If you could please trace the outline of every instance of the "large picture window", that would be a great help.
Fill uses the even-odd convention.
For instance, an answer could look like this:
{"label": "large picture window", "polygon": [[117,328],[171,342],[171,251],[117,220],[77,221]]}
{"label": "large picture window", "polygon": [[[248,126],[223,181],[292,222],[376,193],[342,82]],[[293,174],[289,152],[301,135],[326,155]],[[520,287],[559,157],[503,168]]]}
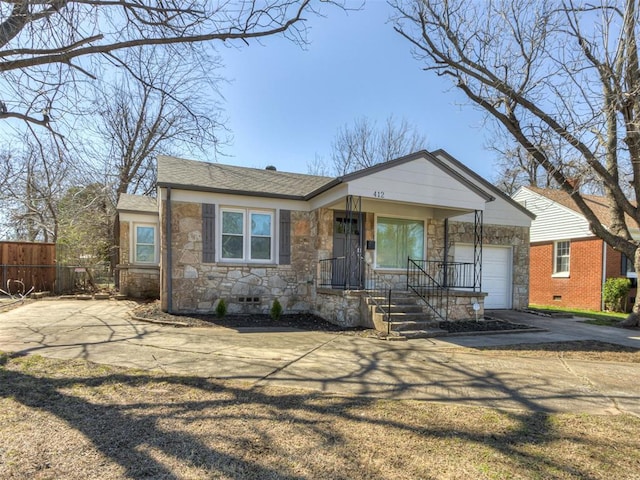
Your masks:
{"label": "large picture window", "polygon": [[134,234],[134,263],[157,263],[156,254],[156,227],[152,225],[135,225]]}
{"label": "large picture window", "polygon": [[234,209],[222,209],[221,248],[221,260],[257,261],[262,262],[272,261],[273,256],[273,213],[269,212]]}
{"label": "large picture window", "polygon": [[377,217],[377,223],[376,246],[376,263],[378,268],[406,268],[407,264],[407,258],[418,259],[424,259],[424,223],[421,221],[397,218]]}
{"label": "large picture window", "polygon": [[561,276],[565,276],[569,274],[570,258],[570,241],[559,241],[554,243],[554,274]]}

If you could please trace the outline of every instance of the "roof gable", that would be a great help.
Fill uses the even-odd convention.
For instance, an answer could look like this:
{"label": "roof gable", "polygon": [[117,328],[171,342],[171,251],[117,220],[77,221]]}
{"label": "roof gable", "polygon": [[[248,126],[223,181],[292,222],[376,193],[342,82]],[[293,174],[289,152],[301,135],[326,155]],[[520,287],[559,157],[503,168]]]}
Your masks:
{"label": "roof gable", "polygon": [[434,159],[426,152],[420,152],[347,175],[340,179],[342,183],[346,185],[348,194],[365,198],[375,198],[406,203],[412,203],[426,205],[448,209],[459,209],[469,211],[484,209],[486,202],[494,199],[492,197]]}
{"label": "roof gable", "polygon": [[[574,212],[583,218],[585,217],[569,194],[563,190],[559,189],[548,189],[532,186],[527,186],[520,189],[526,189],[538,195],[546,198]],[[606,197],[594,195],[582,194],[581,195],[585,202],[594,213],[600,222],[605,226],[609,226],[611,222],[611,217]],[[625,214],[625,219],[628,226],[633,230],[635,223],[632,218]]]}
{"label": "roof gable", "polygon": [[549,198],[534,191],[528,187],[523,187],[515,193],[513,198],[535,214],[536,218],[532,223],[530,233],[531,242],[563,240],[574,238],[584,238],[593,236],[588,223],[583,215]]}

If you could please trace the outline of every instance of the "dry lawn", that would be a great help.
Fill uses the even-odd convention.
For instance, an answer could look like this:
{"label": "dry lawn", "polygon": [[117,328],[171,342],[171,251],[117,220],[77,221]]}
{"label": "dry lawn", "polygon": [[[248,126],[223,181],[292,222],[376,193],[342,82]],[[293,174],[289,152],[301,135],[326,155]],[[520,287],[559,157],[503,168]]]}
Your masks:
{"label": "dry lawn", "polygon": [[640,350],[632,347],[591,340],[578,341],[556,342],[533,344],[513,344],[501,346],[467,348],[463,350],[456,350],[471,353],[480,352],[484,355],[501,356],[510,356],[544,358],[560,358],[578,360],[630,363],[640,363]]}
{"label": "dry lawn", "polygon": [[351,397],[340,397],[281,388],[258,388],[243,384],[106,367],[80,361],[58,361],[35,356],[12,358],[0,354],[0,479],[119,479],[123,478],[176,479],[468,479],[640,479],[640,419],[632,416],[598,416],[484,409],[413,401],[388,401]]}

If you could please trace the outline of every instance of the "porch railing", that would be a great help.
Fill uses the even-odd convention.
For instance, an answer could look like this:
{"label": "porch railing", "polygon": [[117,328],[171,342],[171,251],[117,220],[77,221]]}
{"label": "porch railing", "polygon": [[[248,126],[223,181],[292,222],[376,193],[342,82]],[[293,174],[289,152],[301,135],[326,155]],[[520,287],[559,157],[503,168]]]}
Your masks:
{"label": "porch railing", "polygon": [[448,316],[448,299],[447,288],[437,281],[437,270],[430,269],[430,261],[407,259],[407,290],[411,291],[425,302],[428,308],[440,319],[446,321]]}
{"label": "porch railing", "polygon": [[348,289],[355,289],[359,290],[363,288],[362,281],[361,267],[352,259],[343,256],[319,260],[320,270],[319,287],[325,288]]}
{"label": "porch railing", "polygon": [[480,287],[476,283],[475,267],[473,263],[455,262],[449,262],[426,260],[409,259],[408,267],[412,263],[420,270],[424,272],[430,277],[442,288],[465,289],[475,289]]}
{"label": "porch railing", "polygon": [[371,266],[362,259],[365,266],[365,291],[368,298],[375,306],[375,311],[383,315],[383,321],[387,322],[387,335],[391,330],[391,315],[392,287],[386,279],[375,271]]}

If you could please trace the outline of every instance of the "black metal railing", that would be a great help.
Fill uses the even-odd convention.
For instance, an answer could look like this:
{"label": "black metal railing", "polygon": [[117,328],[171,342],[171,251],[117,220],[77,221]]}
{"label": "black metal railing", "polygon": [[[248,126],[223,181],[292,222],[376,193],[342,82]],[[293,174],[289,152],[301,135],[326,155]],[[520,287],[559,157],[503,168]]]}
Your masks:
{"label": "black metal railing", "polygon": [[407,289],[415,294],[422,299],[429,309],[439,318],[446,321],[448,316],[448,289],[437,281],[437,270],[429,270],[431,261],[421,260],[413,260],[408,257],[407,266]]}
{"label": "black metal railing", "polygon": [[320,277],[318,283],[319,287],[326,288],[347,289],[348,285],[347,264],[347,258],[343,256],[344,257],[338,257],[319,260],[320,270]]}
{"label": "black metal railing", "polygon": [[409,265],[412,261],[415,267],[424,272],[434,280],[441,288],[458,289],[475,289],[479,287],[476,283],[475,267],[473,263],[455,262],[449,262],[426,260],[409,259]]}
{"label": "black metal railing", "polygon": [[391,329],[391,305],[393,288],[385,278],[376,272],[371,266],[361,259],[365,267],[365,292],[368,298],[375,306],[375,311],[381,313],[383,317],[383,321],[387,322],[387,334],[389,334]]}

